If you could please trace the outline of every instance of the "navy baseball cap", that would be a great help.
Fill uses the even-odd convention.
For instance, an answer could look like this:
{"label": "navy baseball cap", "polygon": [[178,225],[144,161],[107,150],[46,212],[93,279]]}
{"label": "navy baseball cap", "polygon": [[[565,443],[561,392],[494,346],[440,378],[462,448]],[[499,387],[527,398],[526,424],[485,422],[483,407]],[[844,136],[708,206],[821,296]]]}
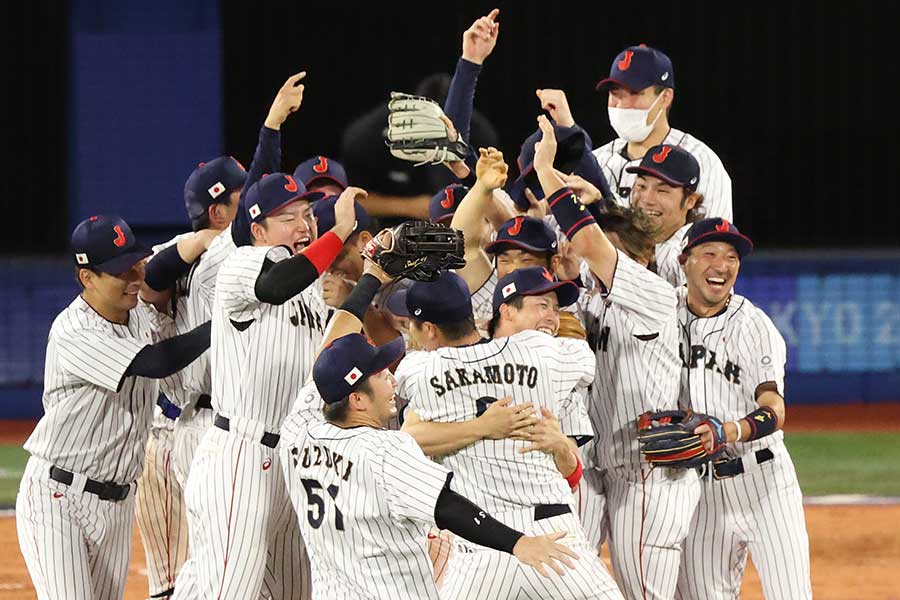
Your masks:
{"label": "navy baseball cap", "polygon": [[296,168],[293,174],[294,179],[305,184],[307,189],[314,187],[314,182],[320,185],[331,183],[339,186],[342,190],[347,188],[348,181],[345,169],[338,161],[324,156],[315,156],[299,164]]}
{"label": "navy baseball cap", "polygon": [[557,236],[554,231],[541,220],[526,216],[517,216],[501,225],[494,241],[486,245],[484,249],[487,253],[496,254],[509,249],[518,249],[535,252],[554,254],[558,252]]}
{"label": "navy baseball cap", "polygon": [[261,180],[253,184],[247,192],[244,198],[247,215],[250,222],[259,222],[276,211],[293,202],[301,200],[306,200],[312,202],[324,198],[326,194],[319,192],[308,192],[302,182],[295,180],[293,176],[282,173],[271,173],[263,176]]}
{"label": "navy baseball cap", "polygon": [[220,156],[208,162],[201,162],[194,170],[185,183],[184,192],[185,207],[191,220],[194,221],[206,213],[210,205],[217,202],[222,202],[230,193],[242,188],[245,184],[247,177],[247,173],[242,164],[231,156]]}
{"label": "navy baseball cap", "polygon": [[493,297],[493,311],[495,315],[499,313],[500,306],[516,297],[542,295],[552,291],[556,292],[560,307],[568,306],[576,302],[579,296],[579,287],[571,281],[559,280],[544,267],[529,267],[515,270],[498,281]]}
{"label": "navy baseball cap", "polygon": [[[587,132],[579,126],[565,127],[553,123],[555,136],[557,140],[557,151],[554,161],[554,167],[565,173],[576,173],[589,181],[605,193],[609,187],[600,167],[592,153],[592,140]],[[517,160],[520,176],[509,186],[508,193],[518,208],[526,211],[530,206],[524,193],[527,186],[539,201],[544,194],[533,166],[535,151],[534,144],[542,139],[542,131],[538,129],[523,142]]]}
{"label": "navy baseball cap", "polygon": [[662,143],[649,149],[638,166],[627,167],[625,172],[649,175],[660,179],[673,186],[687,188],[694,191],[699,184],[700,174],[700,165],[692,154],[680,147]]}
{"label": "navy baseball cap", "polygon": [[405,343],[402,337],[398,337],[384,345],[378,346],[371,344],[367,338],[360,334],[354,333],[339,338],[326,346],[321,352],[314,365],[313,372],[313,380],[325,403],[330,404],[338,402],[349,396],[357,387],[360,382],[386,368],[401,357],[405,351]]}
{"label": "navy baseball cap", "polygon": [[90,216],[74,229],[71,238],[71,247],[76,266],[115,275],[126,272],[135,264],[152,254],[150,250],[139,244],[128,224],[121,217],[106,215]]}
{"label": "navy baseball cap", "polygon": [[447,186],[435,194],[431,199],[429,205],[430,221],[433,223],[445,223],[449,225],[456,210],[459,204],[470,190],[470,188],[462,184],[456,183]]}
{"label": "navy baseball cap", "polygon": [[[313,213],[317,220],[317,228],[320,234],[330,230],[336,225],[335,213],[334,209],[338,199],[338,195],[332,195],[314,202],[312,206]],[[354,201],[356,222],[353,232],[358,232],[369,228],[371,222],[371,218],[359,202]]]}
{"label": "navy baseball cap", "polygon": [[753,242],[746,236],[741,233],[735,225],[724,219],[718,218],[710,218],[695,222],[687,231],[683,239],[682,254],[686,253],[689,249],[704,243],[714,241],[721,241],[731,244],[737,250],[739,257],[743,258],[751,253],[753,249]]}
{"label": "navy baseball cap", "polygon": [[390,296],[386,305],[389,311],[398,316],[414,318],[418,320],[440,324],[463,321],[473,315],[470,292],[466,283],[460,276],[451,271],[443,271],[435,282],[413,282],[405,289],[399,290]]}
{"label": "navy baseball cap", "polygon": [[604,90],[616,85],[621,86],[633,91],[639,91],[651,86],[660,85],[674,89],[674,72],[672,62],[666,54],[644,44],[636,46],[630,46],[617,55],[612,63],[608,77],[598,82],[595,90]]}

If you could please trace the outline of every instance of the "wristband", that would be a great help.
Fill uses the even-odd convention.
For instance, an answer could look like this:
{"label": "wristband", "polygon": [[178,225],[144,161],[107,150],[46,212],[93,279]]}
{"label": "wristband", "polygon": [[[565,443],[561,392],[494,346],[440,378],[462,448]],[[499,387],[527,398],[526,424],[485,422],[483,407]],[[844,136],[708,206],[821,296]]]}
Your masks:
{"label": "wristband", "polygon": [[763,406],[744,417],[748,422],[750,426],[750,433],[746,441],[753,441],[770,435],[777,430],[777,417],[775,411],[771,408],[767,406]]}
{"label": "wristband", "polygon": [[569,475],[565,478],[569,485],[570,489],[574,490],[578,485],[582,477],[583,473],[583,467],[579,457],[578,457],[576,453],[576,458],[577,464],[575,470]]}
{"label": "wristband", "polygon": [[376,294],[381,286],[381,281],[376,277],[370,273],[366,273],[361,277],[339,309],[350,313],[357,317],[362,323],[364,316]]}
{"label": "wristband", "polygon": [[332,264],[341,250],[344,243],[339,236],[331,231],[328,231],[309,246],[301,252],[314,266],[320,275]]}
{"label": "wristband", "polygon": [[548,204],[560,228],[569,240],[581,229],[591,224],[596,224],[595,219],[587,209],[577,198],[573,191],[568,187],[563,187],[548,198]]}

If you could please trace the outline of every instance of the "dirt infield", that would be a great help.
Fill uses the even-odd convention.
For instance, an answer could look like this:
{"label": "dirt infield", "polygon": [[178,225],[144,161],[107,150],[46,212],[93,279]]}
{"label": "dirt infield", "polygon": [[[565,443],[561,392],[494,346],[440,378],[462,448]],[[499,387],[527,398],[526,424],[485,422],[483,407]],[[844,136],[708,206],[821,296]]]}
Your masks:
{"label": "dirt infield", "polygon": [[[806,511],[808,528],[811,540],[812,576],[815,597],[819,600],[846,600],[852,598],[871,600],[900,600],[900,594],[894,574],[900,561],[900,537],[896,533],[900,515],[900,506],[807,506]],[[0,518],[0,547],[15,549],[8,558],[0,563],[0,600],[15,600],[35,598],[35,594],[18,549],[14,518]],[[135,531],[133,555],[125,600],[141,600],[146,597],[147,587],[143,573],[144,559],[137,531]],[[751,567],[744,583],[741,598],[747,600],[763,600],[758,577]]]}

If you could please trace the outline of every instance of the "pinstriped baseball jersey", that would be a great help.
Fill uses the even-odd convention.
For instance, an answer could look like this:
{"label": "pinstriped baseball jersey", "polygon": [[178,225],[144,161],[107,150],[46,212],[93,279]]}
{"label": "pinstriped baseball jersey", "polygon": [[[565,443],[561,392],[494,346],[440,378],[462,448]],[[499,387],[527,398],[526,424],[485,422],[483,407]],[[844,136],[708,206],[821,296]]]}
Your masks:
{"label": "pinstriped baseball jersey", "polygon": [[655,253],[656,257],[656,271],[659,276],[676,288],[685,284],[686,280],[684,272],[678,260],[678,256],[682,253],[684,235],[692,224],[688,224],[677,230],[668,240],[656,245]]}
{"label": "pinstriped baseball jersey", "polygon": [[427,458],[411,436],[403,432],[361,427],[343,429],[322,420],[320,409],[321,401],[312,383],[301,390],[297,409],[285,420],[280,450],[285,478],[310,558],[312,574],[313,599],[376,599],[391,600],[439,598],[433,579],[432,565],[425,550],[425,531],[421,524],[434,524],[435,504],[449,476],[447,469]]}
{"label": "pinstriped baseball jersey", "polygon": [[255,295],[255,285],[266,258],[275,262],[290,258],[291,252],[286,246],[262,247],[244,246],[235,250],[222,264],[217,277],[212,324],[212,353],[213,405],[216,410],[231,417],[242,417],[263,423],[267,431],[277,432],[306,377],[311,372],[316,351],[321,342],[327,319],[327,306],[313,285],[281,305],[264,304]]}
{"label": "pinstriped baseball jersey", "polygon": [[601,291],[602,284],[598,282],[584,308],[583,316],[590,345],[596,356],[596,374],[588,410],[597,438],[592,446],[595,454],[593,462],[601,468],[610,468],[622,465],[639,466],[641,461],[636,434],[636,419],[645,411],[667,410],[677,408],[680,377],[680,361],[678,357],[678,326],[676,316],[676,300],[673,288],[660,278],[619,251],[617,264],[611,288],[605,296]]}
{"label": "pinstriped baseball jersey", "polygon": [[[687,307],[687,287],[677,289],[679,322],[681,327],[680,353],[683,367],[682,403],[701,413],[711,414],[725,421],[735,421],[758,409],[755,392],[758,385],[768,382],[775,383],[779,394],[784,398],[784,376],[786,360],[786,346],[783,338],[767,315],[743,296],[733,294],[727,307],[721,314],[707,318],[696,317]],[[725,452],[731,456],[753,452],[783,442],[783,432],[779,430],[759,440],[727,445]]]}
{"label": "pinstriped baseball jersey", "polygon": [[[720,159],[706,144],[689,134],[673,128],[662,143],[681,147],[692,154],[697,160],[700,166],[700,182],[697,191],[704,195],[704,216],[708,218],[719,217],[733,221],[732,196],[732,182]],[[626,168],[640,165],[640,159],[630,160],[624,155],[628,144],[625,140],[618,138],[596,149],[593,153],[602,169],[618,202],[624,206],[630,205],[630,192],[637,175],[626,172]]]}
{"label": "pinstriped baseball jersey", "polygon": [[[589,349],[583,341],[551,337],[539,331],[524,331],[513,336],[462,347],[444,348],[431,352],[413,352],[403,359],[397,369],[398,395],[425,421],[459,422],[473,419],[483,413],[494,400],[511,395],[514,403],[532,402],[538,412],[545,406],[558,417],[565,434],[572,436],[593,436],[580,395],[573,390],[586,388],[593,379],[593,365]],[[455,473],[452,488],[493,514],[541,504],[567,504],[571,498],[571,491],[559,473],[551,456],[540,452],[518,453],[527,442],[506,439],[480,441],[438,460]]]}
{"label": "pinstriped baseball jersey", "polygon": [[142,347],[172,335],[172,322],[142,302],[128,313],[128,324],[119,324],[108,321],[95,312],[79,295],[54,321],[49,334],[44,379],[43,405],[45,413],[23,447],[31,455],[70,471],[101,481],[128,483],[137,479],[143,467],[145,446],[159,388],[156,380],[124,375],[128,367]]}
{"label": "pinstriped baseball jersey", "polygon": [[489,322],[493,315],[493,296],[498,280],[496,267],[491,272],[488,278],[479,289],[472,293],[471,298],[473,313],[476,323]]}

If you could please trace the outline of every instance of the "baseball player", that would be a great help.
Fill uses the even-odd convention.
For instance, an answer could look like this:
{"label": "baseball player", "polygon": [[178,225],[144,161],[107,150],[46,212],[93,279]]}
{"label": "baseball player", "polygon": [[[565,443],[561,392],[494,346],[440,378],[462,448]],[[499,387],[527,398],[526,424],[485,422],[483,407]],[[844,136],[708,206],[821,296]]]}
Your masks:
{"label": "baseball player", "polygon": [[[394,398],[396,382],[387,367],[401,356],[405,347],[400,339],[376,348],[360,334],[348,334],[325,346],[313,370],[314,385],[305,386],[293,413],[285,422],[281,453],[285,475],[311,557],[314,599],[439,599],[433,579],[431,564],[425,551],[422,524],[437,524],[468,540],[509,554],[548,577],[547,565],[561,576],[565,571],[557,561],[571,569],[581,562],[570,548],[557,542],[564,534],[557,531],[535,536],[525,535],[491,517],[487,512],[450,488],[453,475],[446,468],[427,459],[413,439],[406,433],[384,429],[397,410]],[[558,579],[565,580],[575,573],[568,573]]]}
{"label": "baseball player", "polygon": [[296,181],[303,182],[309,192],[321,192],[328,196],[341,194],[348,186],[348,179],[344,166],[335,159],[321,155],[317,155],[302,162],[294,169],[293,176]]}
{"label": "baseball player", "polygon": [[[589,351],[572,340],[559,340],[550,335],[558,324],[558,307],[576,301],[579,291],[573,283],[556,281],[545,268],[515,270],[498,284],[494,302],[498,333],[511,336],[481,341],[473,323],[469,293],[459,276],[444,274],[431,294],[418,293],[414,285],[406,295],[406,307],[411,319],[410,336],[420,338],[420,346],[436,350],[409,353],[397,367],[398,397],[408,404],[404,426],[426,450],[456,474],[451,486],[489,511],[502,522],[529,533],[560,529],[570,532],[566,543],[581,556],[574,571],[549,583],[515,567],[504,554],[460,540],[450,559],[441,589],[443,598],[481,598],[514,597],[518,594],[536,598],[619,598],[615,584],[584,536],[580,523],[570,508],[571,491],[582,474],[575,448],[565,437],[551,435],[556,427],[569,436],[592,436],[580,397],[572,391],[588,386],[594,374]],[[548,422],[534,432],[531,447],[518,436],[504,438],[479,432],[479,419],[498,400],[509,396],[540,411]],[[512,334],[527,323],[539,329]],[[559,425],[549,425],[554,415],[559,415]],[[522,411],[520,419],[529,420],[530,411]]]}
{"label": "baseball player", "polygon": [[724,457],[706,465],[699,503],[684,543],[677,597],[695,599],[731,599],[739,596],[748,552],[752,553],[766,599],[811,599],[809,546],[800,487],[781,432],[785,417],[784,386],[786,344],[769,317],[747,299],[732,292],[742,260],[753,250],[752,242],[724,219],[707,219],[696,223],[687,231],[682,261],[688,284],[677,289],[683,366],[682,403],[697,411],[713,415],[724,422],[725,440],[715,440],[708,425],[697,428],[709,452],[724,441]]}
{"label": "baseball player", "polygon": [[[608,77],[597,83],[596,90],[608,92],[607,108],[610,124],[617,134],[617,138],[595,150],[594,154],[604,173],[617,201],[624,206],[628,206],[635,179],[626,169],[637,165],[651,147],[663,144],[682,147],[693,155],[700,164],[703,178],[696,191],[706,197],[705,216],[732,219],[732,182],[718,156],[704,143],[693,136],[670,126],[668,116],[675,94],[674,70],[670,58],[662,52],[642,44],[629,47],[620,52],[612,63]],[[542,108],[547,110],[558,124],[569,126],[575,123],[564,92],[556,89],[536,90]]]}
{"label": "baseball player", "polygon": [[605,494],[609,546],[615,578],[627,598],[673,598],[683,538],[687,535],[690,517],[699,498],[699,483],[693,471],[662,468],[649,469],[641,459],[637,437],[637,418],[645,411],[677,409],[680,372],[675,292],[671,286],[613,245],[586,208],[555,173],[552,161],[556,150],[553,127],[543,115],[537,119],[544,136],[535,156],[534,166],[558,224],[570,240],[574,251],[585,260],[596,283],[593,293],[584,309],[589,338],[596,355],[596,374],[588,410],[596,437],[592,446],[592,476],[601,478]]}
{"label": "baseball player", "polygon": [[315,222],[303,184],[283,173],[273,173],[251,186],[242,202],[253,238],[253,245],[240,247],[227,257],[218,272],[214,297],[211,363],[213,388],[214,426],[206,432],[197,451],[185,495],[191,518],[191,551],[205,559],[197,562],[200,597],[235,598],[255,597],[264,585],[274,597],[308,598],[309,592],[308,564],[284,485],[276,451],[282,422],[309,372],[327,320],[327,307],[313,284],[334,260],[355,227],[354,199],[366,192],[352,186],[343,192],[335,207],[336,225],[317,239]]}
{"label": "baseball player", "polygon": [[[346,241],[343,248],[322,279],[323,298],[328,306],[337,308],[343,303],[352,288],[363,274],[363,260],[361,251],[372,238],[372,221],[360,202],[355,202],[356,227],[353,233]],[[326,232],[335,226],[335,206],[339,196],[329,196],[312,203],[313,214],[317,222],[317,231]]]}
{"label": "baseball player", "polygon": [[77,225],[70,240],[81,293],[53,322],[48,340],[43,401],[44,414],[24,446],[30,455],[19,489],[16,506],[16,523],[21,549],[39,598],[118,599],[124,594],[133,528],[135,483],[141,473],[152,412],[158,396],[158,379],[170,376],[192,362],[209,346],[210,326],[208,322],[187,333],[159,341],[172,333],[171,322],[163,328],[165,317],[137,299],[144,276],[143,260],[151,253],[139,245],[127,223],[116,216],[93,216]]}

